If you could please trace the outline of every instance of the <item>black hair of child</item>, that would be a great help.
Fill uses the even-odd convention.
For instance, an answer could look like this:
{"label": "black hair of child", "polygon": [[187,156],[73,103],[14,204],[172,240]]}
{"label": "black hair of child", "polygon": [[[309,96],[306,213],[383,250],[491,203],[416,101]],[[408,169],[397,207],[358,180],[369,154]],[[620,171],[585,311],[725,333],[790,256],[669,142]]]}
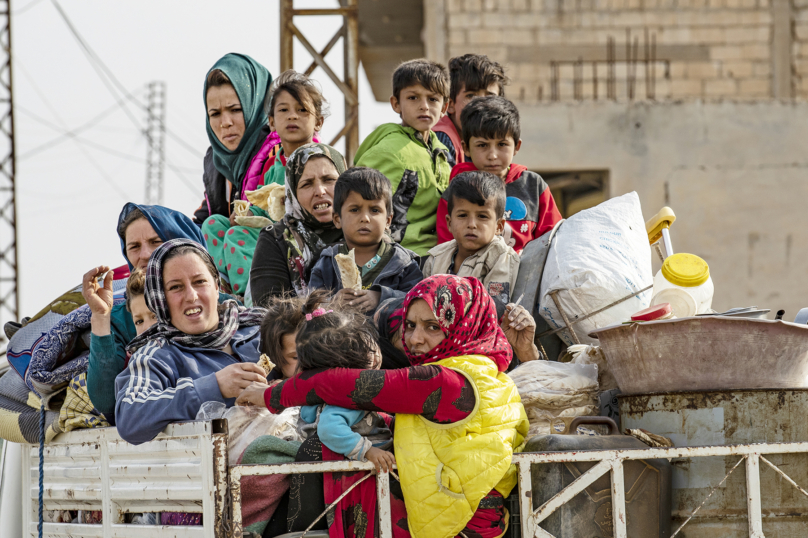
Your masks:
{"label": "black hair of child", "polygon": [[493,84],[497,84],[500,96],[504,96],[504,88],[509,82],[502,65],[485,55],[473,54],[466,54],[449,60],[450,88],[450,98],[455,101],[461,89],[474,92],[487,89]]}
{"label": "black hair of child", "polygon": [[486,201],[493,198],[495,202],[496,219],[503,219],[506,202],[506,190],[502,179],[492,173],[481,171],[467,171],[459,174],[451,181],[447,190],[443,196],[447,201],[449,215],[451,216],[455,199],[462,199],[481,206],[485,205]]}
{"label": "black hair of child", "polygon": [[319,120],[324,120],[329,115],[327,102],[314,80],[303,74],[290,69],[282,73],[278,78],[273,81],[271,86],[265,97],[264,108],[268,117],[274,117],[276,100],[282,91],[289,93],[308,113],[313,115]]}
{"label": "black hair of child", "polygon": [[500,96],[489,96],[472,99],[463,109],[461,114],[462,134],[463,141],[468,146],[472,137],[492,139],[502,139],[510,137],[517,143],[521,139],[520,119],[517,107],[509,100]]}
{"label": "black hair of child", "polygon": [[394,72],[392,77],[393,95],[397,100],[400,98],[400,93],[404,88],[415,85],[420,85],[430,91],[438,94],[442,96],[445,102],[449,96],[450,82],[448,72],[444,66],[436,62],[425,59],[416,59],[404,62],[399,65]]}
{"label": "black hair of child", "polygon": [[365,167],[352,167],[341,174],[336,183],[334,189],[333,211],[341,217],[341,209],[351,192],[355,192],[361,195],[364,200],[383,200],[388,215],[392,215],[392,190],[390,180],[378,170]]}
{"label": "black hair of child", "polygon": [[305,320],[305,311],[312,311],[330,300],[330,291],[319,290],[311,290],[307,296],[297,296],[289,292],[279,297],[271,298],[265,307],[267,312],[260,326],[260,351],[268,356],[276,366],[282,368],[287,366],[287,361],[283,353],[283,337],[288,334],[295,334],[300,326]]}
{"label": "black hair of child", "polygon": [[[349,308],[338,300],[334,300],[321,307],[327,312],[302,322],[296,336],[297,357],[299,371],[324,368],[339,368],[366,369],[371,367],[371,354],[378,352],[378,332],[372,322],[365,314]],[[312,314],[314,310],[305,313]]]}

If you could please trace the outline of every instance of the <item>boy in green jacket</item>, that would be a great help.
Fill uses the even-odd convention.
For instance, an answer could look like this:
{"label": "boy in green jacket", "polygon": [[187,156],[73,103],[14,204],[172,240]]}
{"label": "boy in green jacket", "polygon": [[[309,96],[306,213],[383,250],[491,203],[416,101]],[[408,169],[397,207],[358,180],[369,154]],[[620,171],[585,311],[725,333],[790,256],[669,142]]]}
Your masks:
{"label": "boy in green jacket", "polygon": [[431,129],[446,111],[450,84],[446,67],[423,58],[402,63],[393,74],[393,94],[390,99],[393,109],[401,116],[402,124],[385,124],[380,126],[363,141],[355,156],[355,165],[377,169],[390,180],[393,190],[393,218],[390,227],[392,239],[423,257],[437,244],[436,219],[438,203],[442,192],[447,188],[451,169],[448,163],[448,151]]}

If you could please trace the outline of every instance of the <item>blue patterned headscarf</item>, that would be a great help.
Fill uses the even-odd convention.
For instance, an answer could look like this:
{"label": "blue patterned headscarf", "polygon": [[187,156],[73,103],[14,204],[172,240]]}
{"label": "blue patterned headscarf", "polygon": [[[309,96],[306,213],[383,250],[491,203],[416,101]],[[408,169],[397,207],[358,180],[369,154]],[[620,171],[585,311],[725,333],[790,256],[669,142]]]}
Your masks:
{"label": "blue patterned headscarf", "polygon": [[177,211],[159,205],[140,205],[129,202],[123,208],[119,216],[118,223],[122,252],[131,270],[135,269],[129,261],[126,252],[125,237],[120,229],[121,225],[131,212],[137,210],[148,220],[154,230],[163,242],[179,238],[191,240],[203,245],[205,241],[199,227],[187,216]]}

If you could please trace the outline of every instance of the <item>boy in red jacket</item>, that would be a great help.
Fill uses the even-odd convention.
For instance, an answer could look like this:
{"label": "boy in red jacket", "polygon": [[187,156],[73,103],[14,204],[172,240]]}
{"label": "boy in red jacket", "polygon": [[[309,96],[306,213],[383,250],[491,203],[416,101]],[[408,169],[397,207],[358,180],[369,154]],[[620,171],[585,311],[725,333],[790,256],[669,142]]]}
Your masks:
{"label": "boy in red jacket", "polygon": [[[451,177],[472,170],[482,170],[498,176],[504,181],[506,187],[505,228],[503,235],[506,243],[520,254],[528,242],[541,236],[562,219],[548,186],[541,177],[524,166],[511,163],[521,146],[519,115],[516,106],[504,97],[490,96],[475,99],[465,106],[461,117],[463,151],[472,158],[470,163],[459,163],[453,167]],[[437,219],[438,244],[454,239],[447,226],[447,201],[442,198],[439,203]]]}
{"label": "boy in red jacket", "polygon": [[433,128],[438,138],[449,150],[449,165],[453,166],[466,160],[462,146],[460,133],[462,128],[461,119],[462,110],[471,100],[477,97],[496,95],[504,96],[504,86],[508,84],[508,79],[505,75],[503,67],[497,62],[489,59],[486,55],[472,54],[466,54],[449,60],[450,91],[447,112]]}

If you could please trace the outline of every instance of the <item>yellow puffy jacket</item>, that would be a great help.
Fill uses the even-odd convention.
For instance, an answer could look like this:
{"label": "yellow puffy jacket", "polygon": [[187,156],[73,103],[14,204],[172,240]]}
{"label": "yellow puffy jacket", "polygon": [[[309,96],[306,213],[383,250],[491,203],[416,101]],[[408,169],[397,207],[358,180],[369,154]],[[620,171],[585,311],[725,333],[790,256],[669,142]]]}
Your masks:
{"label": "yellow puffy jacket", "polygon": [[445,425],[433,423],[419,415],[397,414],[394,439],[395,455],[407,510],[409,531],[414,538],[446,538],[456,536],[472,518],[481,500],[494,488],[506,498],[517,482],[515,466],[511,465],[512,453],[522,451],[528,430],[528,421],[515,385],[508,376],[499,372],[492,359],[475,355],[446,359],[433,363],[458,371],[472,382],[476,399],[475,408],[464,421]]}

